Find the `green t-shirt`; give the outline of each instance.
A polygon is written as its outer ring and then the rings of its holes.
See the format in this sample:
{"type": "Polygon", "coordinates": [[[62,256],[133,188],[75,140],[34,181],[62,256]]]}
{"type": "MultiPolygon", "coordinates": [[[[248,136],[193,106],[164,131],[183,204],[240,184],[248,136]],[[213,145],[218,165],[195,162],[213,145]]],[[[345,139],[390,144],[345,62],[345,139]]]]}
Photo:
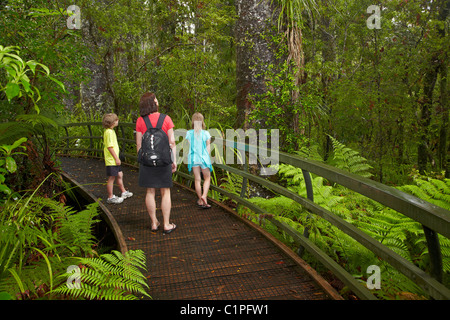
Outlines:
{"type": "Polygon", "coordinates": [[[118,157],[119,155],[119,147],[116,134],[114,130],[112,129],[105,129],[103,138],[104,142],[104,147],[105,165],[108,166],[116,166],[116,163],[114,157],[113,157],[108,149],[108,147],[113,147],[115,152],[118,157]]]}

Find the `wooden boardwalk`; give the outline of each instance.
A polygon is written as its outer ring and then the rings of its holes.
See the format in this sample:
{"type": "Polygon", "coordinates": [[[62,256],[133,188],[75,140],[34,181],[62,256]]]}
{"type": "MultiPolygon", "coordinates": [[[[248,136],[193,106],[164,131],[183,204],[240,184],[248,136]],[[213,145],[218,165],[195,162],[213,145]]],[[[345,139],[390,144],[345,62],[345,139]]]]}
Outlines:
{"type": "MultiPolygon", "coordinates": [[[[211,203],[213,208],[206,210],[199,209],[196,205],[196,196],[193,191],[177,184],[172,188],[172,205],[171,220],[179,227],[172,233],[164,236],[162,232],[151,232],[149,219],[144,203],[145,189],[138,186],[138,171],[135,167],[123,166],[125,187],[135,194],[120,205],[110,205],[103,201],[102,207],[112,215],[123,237],[122,242],[128,250],[142,249],[147,255],[147,276],[149,287],[149,293],[154,300],[242,300],[255,299],[270,300],[281,299],[318,300],[341,299],[339,295],[312,269],[282,244],[270,240],[270,235],[239,218],[230,210],[217,203],[211,203]]],[[[106,199],[106,178],[103,160],[87,158],[75,158],[61,157],[62,170],[94,198],[106,199]]],[[[157,192],[158,218],[162,221],[159,192],[157,192]]]]}

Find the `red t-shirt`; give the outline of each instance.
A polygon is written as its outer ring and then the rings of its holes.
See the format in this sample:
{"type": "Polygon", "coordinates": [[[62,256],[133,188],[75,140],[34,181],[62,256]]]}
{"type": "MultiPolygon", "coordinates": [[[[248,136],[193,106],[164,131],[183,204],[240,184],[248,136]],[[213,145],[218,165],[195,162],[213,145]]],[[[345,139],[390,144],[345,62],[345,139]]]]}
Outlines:
{"type": "MultiPolygon", "coordinates": [[[[141,132],[143,135],[147,130],[147,128],[144,120],[141,116],[137,119],[136,126],[136,130],[137,132],[141,132]]],[[[174,126],[173,122],[170,116],[166,115],[162,128],[163,131],[167,134],[169,129],[173,128],[174,126]]],[[[159,117],[160,113],[153,113],[149,115],[150,119],[150,121],[153,127],[156,127],[159,117]]]]}

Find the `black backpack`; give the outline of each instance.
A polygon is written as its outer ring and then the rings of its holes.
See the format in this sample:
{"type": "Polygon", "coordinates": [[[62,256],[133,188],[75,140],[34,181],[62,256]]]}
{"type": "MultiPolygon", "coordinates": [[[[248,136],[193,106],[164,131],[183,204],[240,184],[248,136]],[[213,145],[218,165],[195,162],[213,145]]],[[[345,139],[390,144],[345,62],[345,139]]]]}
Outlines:
{"type": "Polygon", "coordinates": [[[157,124],[155,128],[152,125],[150,120],[148,116],[143,117],[147,127],[147,131],[143,134],[141,148],[138,153],[138,163],[151,167],[159,167],[166,166],[172,163],[172,151],[170,147],[168,137],[166,133],[162,130],[162,126],[164,122],[166,115],[164,114],[160,114],[157,124]]]}

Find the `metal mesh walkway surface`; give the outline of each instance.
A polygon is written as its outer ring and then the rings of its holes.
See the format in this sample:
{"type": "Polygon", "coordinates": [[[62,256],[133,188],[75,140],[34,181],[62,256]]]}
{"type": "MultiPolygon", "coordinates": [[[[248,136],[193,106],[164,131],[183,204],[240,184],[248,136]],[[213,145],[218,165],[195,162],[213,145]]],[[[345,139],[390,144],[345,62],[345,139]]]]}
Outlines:
{"type": "MultiPolygon", "coordinates": [[[[121,231],[128,250],[142,249],[147,255],[147,276],[150,294],[154,300],[180,300],[184,299],[197,300],[241,300],[254,299],[273,300],[277,299],[324,300],[336,298],[335,294],[326,290],[316,281],[318,276],[302,266],[298,261],[272,242],[258,230],[241,221],[235,214],[219,205],[211,202],[213,208],[205,210],[196,206],[197,194],[177,184],[171,189],[172,206],[171,221],[177,225],[177,230],[164,236],[161,231],[152,232],[149,217],[144,204],[145,188],[138,187],[138,168],[122,165],[125,187],[134,193],[133,197],[124,200],[123,204],[115,205],[106,204],[106,176],[103,159],[60,157],[62,170],[95,198],[100,198],[106,209],[110,211],[121,231]]],[[[160,209],[160,194],[156,191],[157,217],[162,223],[162,215],[160,209]]],[[[114,190],[118,195],[119,189],[115,186],[114,190]]]]}

